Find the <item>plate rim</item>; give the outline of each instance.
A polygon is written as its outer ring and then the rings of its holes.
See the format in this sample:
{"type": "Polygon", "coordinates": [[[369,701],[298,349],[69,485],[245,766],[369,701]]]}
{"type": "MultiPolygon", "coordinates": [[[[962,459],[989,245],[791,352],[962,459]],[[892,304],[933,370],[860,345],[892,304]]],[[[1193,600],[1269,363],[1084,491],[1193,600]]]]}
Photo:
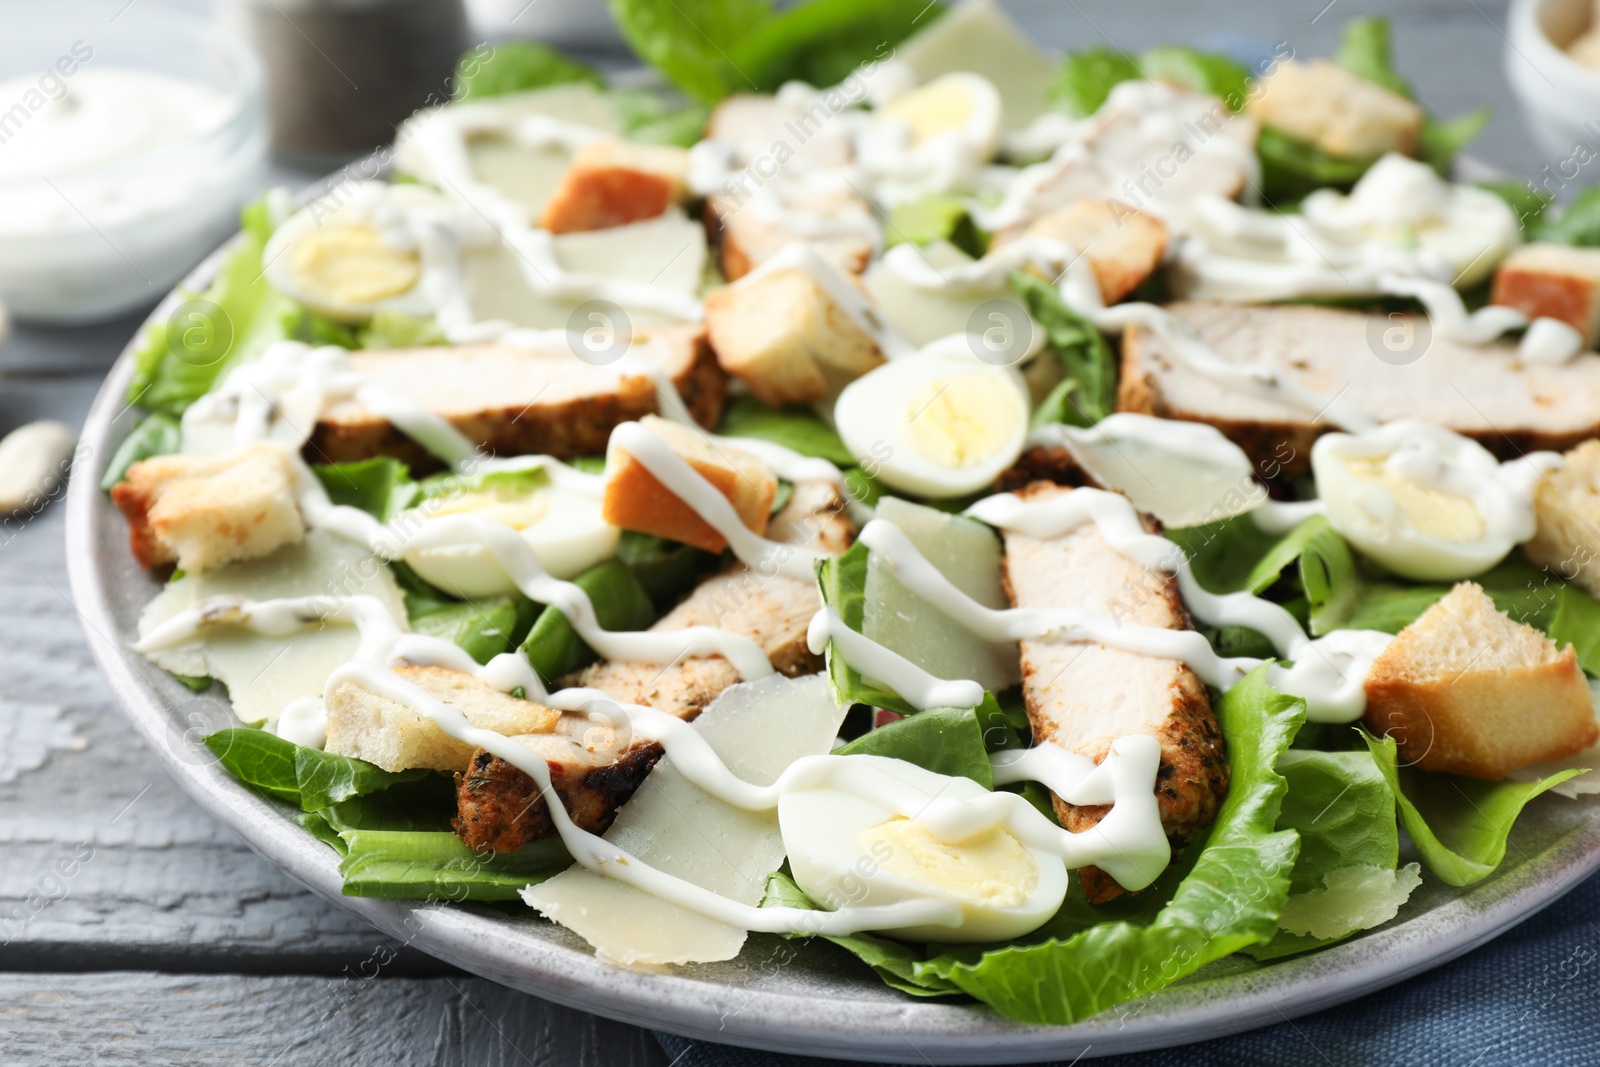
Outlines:
{"type": "MultiPolygon", "coordinates": [[[[1223,1007],[1185,984],[1130,1002],[1139,1011],[1131,1023],[1116,1007],[1068,1027],[1013,1023],[987,1007],[907,998],[898,1006],[874,1000],[854,1019],[825,1010],[844,1003],[673,973],[645,974],[603,962],[585,948],[506,932],[504,919],[459,907],[344,896],[335,853],[213,761],[184,759],[173,739],[175,723],[153,680],[139,669],[116,622],[99,528],[110,502],[98,484],[117,443],[114,424],[133,406],[124,402],[140,340],[147,329],[208,283],[241,235],[235,234],[210,254],[153,308],[111,366],[86,417],[66,498],[66,550],[71,592],[85,638],[118,706],[186,794],[292,879],[400,941],[470,972],[549,1001],[614,1020],[689,1038],[774,1052],[885,1064],[916,1058],[947,1064],[1011,1063],[1165,1049],[1245,1032],[1345,1003],[1451,961],[1505,932],[1555,901],[1600,867],[1600,818],[1569,830],[1544,857],[1478,883],[1426,914],[1446,913],[1446,938],[1433,930],[1426,945],[1400,952],[1410,920],[1381,927],[1358,939],[1273,964],[1270,988],[1259,988],[1258,971],[1209,979],[1203,989],[1225,995],[1223,1007]]],[[[314,183],[294,199],[301,204],[370,165],[363,159],[314,183]]]]}

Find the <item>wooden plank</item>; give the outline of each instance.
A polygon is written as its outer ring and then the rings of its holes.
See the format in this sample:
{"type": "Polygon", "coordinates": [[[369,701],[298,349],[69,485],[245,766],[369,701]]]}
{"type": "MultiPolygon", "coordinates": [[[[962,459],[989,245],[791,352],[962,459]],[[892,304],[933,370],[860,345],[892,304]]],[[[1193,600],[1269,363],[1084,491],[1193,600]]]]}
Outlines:
{"type": "Polygon", "coordinates": [[[541,1002],[480,979],[326,978],[170,975],[144,972],[107,972],[81,975],[0,974],[0,1059],[15,1065],[91,1062],[102,1064],[256,1065],[260,1067],[320,1067],[327,1064],[381,1064],[387,1067],[464,1063],[483,1067],[661,1067],[668,1061],[647,1032],[541,1002]]]}

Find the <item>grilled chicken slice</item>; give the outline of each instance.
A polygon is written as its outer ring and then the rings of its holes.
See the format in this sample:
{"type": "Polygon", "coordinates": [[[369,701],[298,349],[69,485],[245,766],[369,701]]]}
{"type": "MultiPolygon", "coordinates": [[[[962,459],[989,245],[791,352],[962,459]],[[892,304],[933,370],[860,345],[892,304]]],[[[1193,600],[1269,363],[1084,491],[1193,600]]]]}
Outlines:
{"type": "MultiPolygon", "coordinates": [[[[1118,737],[1142,733],[1157,738],[1163,750],[1156,788],[1162,821],[1174,850],[1181,849],[1192,833],[1211,824],[1228,787],[1229,774],[1221,734],[1204,684],[1182,661],[1142,655],[1098,644],[1020,641],[1025,703],[1036,740],[1050,741],[1100,762],[1118,737]]],[[[1040,539],[1017,533],[1005,533],[1005,581],[1012,604],[1020,608],[1073,607],[1101,612],[1126,623],[1175,629],[1192,628],[1172,576],[1137,564],[1114,549],[1091,523],[1058,538],[1040,539]]],[[[1110,809],[1105,806],[1073,806],[1054,797],[1056,813],[1066,828],[1077,833],[1095,825],[1110,809]]],[[[1102,871],[1089,866],[1078,873],[1089,900],[1099,903],[1123,894],[1120,886],[1102,871]]],[[[1033,499],[1073,491],[1039,482],[1021,493],[1033,499]]],[[[1157,532],[1155,520],[1145,518],[1146,528],[1157,532]]]]}
{"type": "MultiPolygon", "coordinates": [[[[823,661],[806,647],[806,629],[821,603],[814,583],[780,575],[767,575],[740,564],[709,578],[651,628],[662,632],[706,624],[754,639],[778,671],[794,676],[820,671],[823,661]]],[[[547,759],[556,789],[577,824],[600,833],[661,755],[658,744],[621,739],[581,716],[564,714],[555,734],[517,737],[547,759]]],[[[543,799],[527,774],[480,749],[473,757],[467,774],[458,776],[458,815],[454,825],[463,842],[481,851],[509,852],[554,831],[543,799]]],[[[643,704],[691,720],[723,690],[741,680],[734,666],[720,656],[679,660],[667,665],[603,662],[561,681],[565,684],[598,688],[623,703],[643,704]]],[[[768,529],[770,539],[836,554],[848,547],[855,531],[836,489],[827,483],[801,483],[768,529]]]]}
{"type": "MultiPolygon", "coordinates": [[[[351,365],[383,387],[445,418],[477,445],[497,455],[547,454],[560,458],[604,454],[611,431],[621,423],[659,412],[656,381],[638,369],[588,363],[565,352],[545,352],[493,344],[352,352],[351,365]]],[[[707,343],[703,325],[639,326],[630,356],[657,363],[675,388],[686,411],[705,427],[719,422],[726,396],[726,379],[707,343]]],[[[437,466],[437,461],[379,412],[354,399],[336,404],[322,415],[305,450],[313,462],[342,463],[388,454],[415,466],[437,466]]]]}

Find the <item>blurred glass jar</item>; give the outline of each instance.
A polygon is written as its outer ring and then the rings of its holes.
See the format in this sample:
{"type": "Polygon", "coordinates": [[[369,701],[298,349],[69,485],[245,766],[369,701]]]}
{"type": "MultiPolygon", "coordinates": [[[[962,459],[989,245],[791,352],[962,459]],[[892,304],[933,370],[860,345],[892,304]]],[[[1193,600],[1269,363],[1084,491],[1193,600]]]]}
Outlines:
{"type": "Polygon", "coordinates": [[[266,142],[259,69],[248,48],[201,18],[154,5],[128,5],[125,0],[77,0],[69,5],[42,5],[33,0],[0,0],[0,299],[19,321],[72,324],[103,320],[154,302],[237,226],[238,208],[263,180],[266,142]]]}
{"type": "Polygon", "coordinates": [[[457,60],[469,41],[463,0],[241,0],[238,12],[266,69],[272,145],[280,158],[318,166],[341,163],[391,142],[397,125],[417,109],[447,101],[457,60]]]}

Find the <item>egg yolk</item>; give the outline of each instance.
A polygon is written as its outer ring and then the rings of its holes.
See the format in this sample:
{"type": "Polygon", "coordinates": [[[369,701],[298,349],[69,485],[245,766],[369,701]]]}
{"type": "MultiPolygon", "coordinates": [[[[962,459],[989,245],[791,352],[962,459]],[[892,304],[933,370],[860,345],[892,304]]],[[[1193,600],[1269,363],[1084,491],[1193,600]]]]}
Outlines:
{"type": "Polygon", "coordinates": [[[399,250],[386,243],[378,232],[368,226],[350,224],[311,230],[294,242],[290,255],[290,265],[297,287],[303,291],[342,305],[369,304],[407,292],[415,286],[421,275],[420,258],[414,253],[399,250]]]}
{"type": "Polygon", "coordinates": [[[436,497],[424,503],[423,508],[431,518],[450,515],[469,514],[519,530],[526,529],[541,522],[548,516],[549,508],[545,494],[536,491],[525,493],[513,493],[479,490],[436,497]]]}
{"type": "Polygon", "coordinates": [[[1471,500],[1461,495],[1421,485],[1395,475],[1381,459],[1352,461],[1348,465],[1351,475],[1362,482],[1382,487],[1408,521],[1421,533],[1437,540],[1454,543],[1479,541],[1486,533],[1485,521],[1471,500]]]}
{"type": "Polygon", "coordinates": [[[940,80],[901,96],[882,109],[881,115],[887,121],[904,123],[911,129],[914,143],[920,144],[941,134],[962,131],[974,118],[976,106],[968,89],[958,81],[940,80]]]}
{"type": "Polygon", "coordinates": [[[1026,901],[1038,884],[1040,871],[1036,860],[1015,837],[1000,827],[991,827],[959,842],[946,842],[933,836],[921,823],[898,816],[862,831],[856,840],[864,855],[873,857],[888,872],[962,900],[1002,908],[1016,907],[1026,901]]]}
{"type": "Polygon", "coordinates": [[[1018,416],[1016,390],[993,374],[972,373],[928,382],[913,395],[906,409],[906,440],[923,457],[945,467],[967,468],[987,461],[1011,440],[1018,416]]]}

